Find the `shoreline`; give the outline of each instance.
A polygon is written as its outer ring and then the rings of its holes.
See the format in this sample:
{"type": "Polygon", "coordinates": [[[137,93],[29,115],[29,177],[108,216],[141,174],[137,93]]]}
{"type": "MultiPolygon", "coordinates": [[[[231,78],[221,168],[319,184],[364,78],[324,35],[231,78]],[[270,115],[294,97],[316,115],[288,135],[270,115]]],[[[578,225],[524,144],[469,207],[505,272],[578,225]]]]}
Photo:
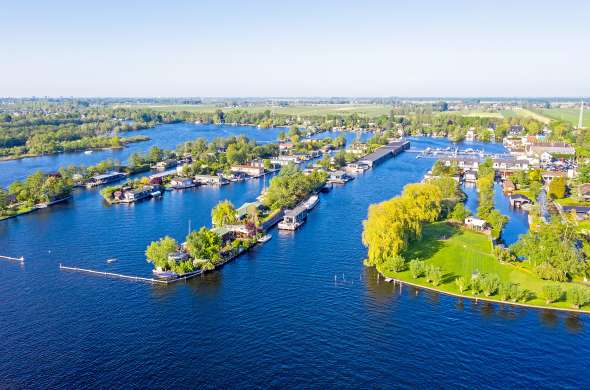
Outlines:
{"type": "Polygon", "coordinates": [[[545,306],[523,303],[498,300],[487,297],[472,296],[455,293],[435,288],[436,287],[424,286],[419,284],[406,281],[392,277],[388,277],[377,271],[379,277],[391,279],[394,282],[414,287],[419,289],[431,291],[454,297],[463,299],[467,299],[475,302],[482,301],[492,303],[501,304],[529,308],[537,310],[553,310],[557,311],[583,314],[590,315],[590,310],[545,306]]]}

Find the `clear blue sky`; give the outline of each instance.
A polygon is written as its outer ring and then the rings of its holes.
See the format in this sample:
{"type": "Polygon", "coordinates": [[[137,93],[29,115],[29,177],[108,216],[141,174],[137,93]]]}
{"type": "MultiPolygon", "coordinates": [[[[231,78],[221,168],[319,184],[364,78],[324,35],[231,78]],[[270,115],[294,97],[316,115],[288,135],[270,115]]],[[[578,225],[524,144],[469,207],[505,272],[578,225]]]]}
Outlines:
{"type": "Polygon", "coordinates": [[[4,0],[2,4],[0,79],[0,96],[396,96],[571,96],[590,95],[590,1],[433,1],[232,1],[17,1],[4,0]]]}

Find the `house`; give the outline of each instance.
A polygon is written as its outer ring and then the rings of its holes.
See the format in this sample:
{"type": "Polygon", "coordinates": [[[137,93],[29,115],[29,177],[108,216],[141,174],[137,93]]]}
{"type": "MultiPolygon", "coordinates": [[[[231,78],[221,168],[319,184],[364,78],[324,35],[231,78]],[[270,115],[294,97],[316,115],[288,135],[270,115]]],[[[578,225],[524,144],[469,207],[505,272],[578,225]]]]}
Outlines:
{"type": "Polygon", "coordinates": [[[175,166],[177,165],[178,161],[173,159],[170,159],[166,160],[160,161],[155,164],[155,169],[162,171],[175,166]]]}
{"type": "Polygon", "coordinates": [[[585,201],[590,201],[590,183],[585,183],[578,186],[578,194],[579,198],[584,200],[585,201]]]}
{"type": "Polygon", "coordinates": [[[287,165],[290,163],[295,163],[295,164],[299,163],[299,159],[295,156],[279,156],[271,159],[271,164],[282,166],[287,165]]]}
{"type": "Polygon", "coordinates": [[[96,175],[92,177],[87,181],[86,186],[89,188],[121,180],[125,177],[125,174],[116,171],[112,171],[107,173],[99,175],[96,175]]]}
{"type": "Polygon", "coordinates": [[[135,202],[148,197],[150,196],[153,189],[153,187],[151,186],[145,186],[140,190],[132,189],[124,192],[122,201],[128,203],[130,203],[135,202]]]}
{"type": "Polygon", "coordinates": [[[334,171],[336,172],[331,172],[329,177],[327,181],[328,183],[343,184],[353,179],[353,177],[349,176],[346,172],[342,171],[334,171]]]}
{"type": "Polygon", "coordinates": [[[193,187],[195,186],[195,182],[192,178],[182,177],[175,177],[170,181],[170,185],[175,189],[183,189],[193,187]]]}
{"type": "Polygon", "coordinates": [[[258,201],[254,201],[256,202],[247,202],[245,203],[236,210],[236,216],[238,220],[245,218],[248,213],[248,210],[252,207],[256,208],[257,210],[261,208],[263,206],[262,202],[258,201]]]}
{"type": "Polygon", "coordinates": [[[289,151],[294,148],[294,145],[291,143],[284,143],[284,142],[279,144],[279,151],[281,152],[285,152],[289,151]]]}
{"type": "Polygon", "coordinates": [[[169,261],[180,262],[184,261],[188,259],[188,255],[186,252],[180,251],[176,251],[174,252],[173,252],[168,255],[168,259],[169,261]]]}
{"type": "Polygon", "coordinates": [[[471,127],[466,133],[465,139],[468,141],[474,141],[475,139],[475,133],[473,129],[471,127]]]}
{"type": "Polygon", "coordinates": [[[540,157],[545,153],[547,153],[553,156],[555,155],[564,156],[575,156],[575,150],[572,146],[567,143],[563,142],[545,142],[543,141],[535,140],[526,145],[526,151],[528,155],[540,157]]]}
{"type": "Polygon", "coordinates": [[[529,170],[529,162],[526,160],[511,159],[501,158],[493,159],[493,168],[497,170],[504,171],[510,171],[529,170]]]}
{"type": "Polygon", "coordinates": [[[195,175],[194,178],[195,182],[200,183],[198,184],[220,185],[224,185],[229,183],[229,180],[228,180],[224,178],[220,175],[195,175]]]}
{"type": "Polygon", "coordinates": [[[485,220],[481,219],[472,216],[468,216],[464,221],[465,226],[474,230],[481,231],[485,230],[487,223],[485,220]]]}
{"type": "Polygon", "coordinates": [[[558,208],[560,208],[563,213],[575,213],[578,220],[584,220],[589,218],[590,216],[590,207],[588,206],[558,206],[558,208]]]}
{"type": "Polygon", "coordinates": [[[368,165],[361,163],[350,163],[345,166],[345,171],[351,173],[360,173],[364,172],[370,168],[368,165]]]}
{"type": "Polygon", "coordinates": [[[545,172],[542,172],[541,175],[542,179],[545,184],[550,184],[552,180],[556,178],[557,177],[561,177],[565,178],[567,175],[567,173],[558,171],[549,171],[545,172]]]}
{"type": "Polygon", "coordinates": [[[475,171],[466,171],[464,175],[464,180],[467,182],[471,183],[475,183],[477,180],[477,172],[475,171]]]}
{"type": "Polygon", "coordinates": [[[443,165],[449,167],[456,163],[458,168],[465,171],[467,170],[478,171],[479,167],[480,160],[476,158],[464,158],[450,157],[446,158],[440,159],[443,165]]]}
{"type": "Polygon", "coordinates": [[[526,196],[522,194],[513,194],[509,196],[509,202],[511,207],[516,208],[514,207],[519,208],[525,205],[526,204],[532,204],[532,201],[526,196]]]}
{"type": "Polygon", "coordinates": [[[265,171],[264,167],[251,165],[235,165],[230,168],[232,173],[243,173],[249,176],[255,177],[259,177],[265,173],[265,171]]]}
{"type": "Polygon", "coordinates": [[[516,189],[515,185],[514,184],[511,180],[505,180],[502,184],[502,188],[504,193],[511,193],[515,191],[516,189]]]}

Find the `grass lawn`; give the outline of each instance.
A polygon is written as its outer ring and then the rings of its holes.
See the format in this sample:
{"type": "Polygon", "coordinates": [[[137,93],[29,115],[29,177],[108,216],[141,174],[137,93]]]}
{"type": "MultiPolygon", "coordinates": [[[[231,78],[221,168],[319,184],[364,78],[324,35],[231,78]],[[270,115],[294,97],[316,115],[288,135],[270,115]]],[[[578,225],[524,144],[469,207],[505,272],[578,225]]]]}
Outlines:
{"type": "Polygon", "coordinates": [[[534,202],[536,203],[536,198],[535,198],[530,190],[531,189],[519,189],[515,191],[514,190],[514,194],[521,194],[528,197],[530,199],[534,202]]]}
{"type": "Polygon", "coordinates": [[[514,117],[532,118],[537,120],[542,123],[547,124],[551,121],[550,117],[540,112],[535,112],[527,109],[521,108],[516,108],[512,110],[502,110],[501,113],[505,118],[514,117]]]}
{"type": "MultiPolygon", "coordinates": [[[[571,123],[572,125],[577,126],[579,117],[579,107],[575,108],[555,108],[538,110],[544,115],[555,119],[567,121],[571,123]]],[[[590,127],[590,113],[588,109],[588,105],[586,105],[584,115],[584,127],[590,127]]]]}
{"type": "MultiPolygon", "coordinates": [[[[571,308],[571,303],[564,301],[546,305],[542,290],[543,286],[547,284],[560,284],[565,291],[572,283],[562,283],[546,281],[539,278],[529,269],[526,262],[516,265],[499,263],[494,257],[492,251],[492,244],[487,235],[453,226],[444,222],[440,222],[425,226],[422,240],[413,244],[403,256],[408,259],[417,259],[442,268],[444,276],[442,282],[436,289],[456,294],[461,294],[454,281],[458,276],[464,276],[469,280],[473,271],[481,273],[497,274],[501,280],[508,280],[519,284],[520,288],[530,291],[532,295],[526,304],[548,307],[571,308]]],[[[391,273],[384,275],[400,280],[433,288],[431,284],[427,283],[424,277],[413,279],[411,273],[407,270],[399,273],[391,273]]],[[[499,295],[484,298],[500,301],[499,295]]],[[[471,291],[467,290],[463,295],[471,296],[471,291]]],[[[586,305],[583,309],[590,310],[590,305],[586,305]]]]}

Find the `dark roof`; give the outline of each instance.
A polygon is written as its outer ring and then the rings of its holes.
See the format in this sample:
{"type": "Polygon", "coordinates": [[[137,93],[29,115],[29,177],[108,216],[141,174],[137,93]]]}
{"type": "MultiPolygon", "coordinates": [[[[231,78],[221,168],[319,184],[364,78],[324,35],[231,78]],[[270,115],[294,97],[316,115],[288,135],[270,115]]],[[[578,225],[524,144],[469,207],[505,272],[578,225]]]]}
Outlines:
{"type": "Polygon", "coordinates": [[[566,212],[573,210],[577,211],[575,212],[578,213],[586,213],[590,212],[590,206],[562,206],[563,211],[566,212]]]}
{"type": "Polygon", "coordinates": [[[509,196],[510,199],[522,199],[531,200],[528,197],[522,194],[514,194],[509,196]]]}

